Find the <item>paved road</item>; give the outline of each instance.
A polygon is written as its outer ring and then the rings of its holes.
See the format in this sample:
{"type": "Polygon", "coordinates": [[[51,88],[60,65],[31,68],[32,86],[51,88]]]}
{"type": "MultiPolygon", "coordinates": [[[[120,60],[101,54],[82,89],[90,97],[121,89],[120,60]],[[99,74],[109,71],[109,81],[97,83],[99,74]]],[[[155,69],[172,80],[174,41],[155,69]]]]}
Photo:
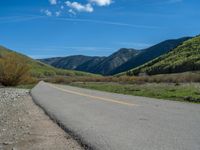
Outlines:
{"type": "Polygon", "coordinates": [[[31,91],[31,93],[37,103],[47,111],[51,116],[64,125],[67,130],[70,131],[82,141],[94,149],[103,150],[200,150],[200,105],[194,104],[160,100],[131,96],[96,91],[61,85],[54,85],[41,82],[31,91]]]}

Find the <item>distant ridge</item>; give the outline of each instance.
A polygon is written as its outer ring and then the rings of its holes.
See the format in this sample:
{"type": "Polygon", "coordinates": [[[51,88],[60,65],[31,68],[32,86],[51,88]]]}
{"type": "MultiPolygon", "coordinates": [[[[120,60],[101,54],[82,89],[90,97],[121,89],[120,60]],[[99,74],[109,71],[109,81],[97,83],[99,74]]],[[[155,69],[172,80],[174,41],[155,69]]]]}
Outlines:
{"type": "Polygon", "coordinates": [[[42,62],[53,66],[58,68],[71,69],[82,71],[84,71],[98,74],[109,75],[112,70],[117,67],[126,62],[133,57],[139,53],[139,51],[132,49],[123,48],[118,51],[107,57],[95,57],[79,55],[74,56],[62,57],[51,58],[43,59],[38,59],[42,62]]]}
{"type": "Polygon", "coordinates": [[[75,56],[59,57],[52,58],[42,59],[38,59],[42,62],[53,66],[58,68],[69,69],[77,70],[78,66],[79,66],[89,61],[95,61],[99,60],[99,61],[105,58],[106,57],[95,57],[80,55],[73,55],[75,56]]]}

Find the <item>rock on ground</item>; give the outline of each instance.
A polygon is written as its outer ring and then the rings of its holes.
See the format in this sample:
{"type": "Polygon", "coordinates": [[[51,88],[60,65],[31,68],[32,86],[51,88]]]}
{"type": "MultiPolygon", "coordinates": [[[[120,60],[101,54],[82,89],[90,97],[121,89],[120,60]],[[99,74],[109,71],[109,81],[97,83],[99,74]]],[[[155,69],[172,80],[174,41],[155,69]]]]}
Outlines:
{"type": "Polygon", "coordinates": [[[29,94],[29,90],[22,89],[8,88],[0,88],[0,150],[80,150],[82,149],[76,141],[74,140],[66,133],[45,114],[42,109],[35,105],[31,98],[29,94]]]}

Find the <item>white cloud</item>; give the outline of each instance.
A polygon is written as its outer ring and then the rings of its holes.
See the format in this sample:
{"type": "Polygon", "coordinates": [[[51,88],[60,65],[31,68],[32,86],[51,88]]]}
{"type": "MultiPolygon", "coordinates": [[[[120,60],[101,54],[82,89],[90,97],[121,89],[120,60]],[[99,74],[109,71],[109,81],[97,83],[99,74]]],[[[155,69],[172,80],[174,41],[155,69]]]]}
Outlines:
{"type": "Polygon", "coordinates": [[[100,6],[106,6],[111,4],[112,2],[112,0],[89,0],[90,3],[94,3],[100,6]]]}
{"type": "Polygon", "coordinates": [[[56,11],[55,14],[57,17],[61,15],[61,11],[56,11]]]}
{"type": "Polygon", "coordinates": [[[60,16],[61,14],[65,14],[62,12],[68,12],[69,15],[75,15],[79,12],[86,12],[90,13],[94,12],[94,8],[99,6],[100,7],[106,6],[110,5],[113,1],[114,0],[85,0],[85,3],[79,2],[79,0],[65,0],[67,1],[61,0],[48,0],[51,5],[57,5],[53,7],[55,8],[50,10],[45,10],[41,11],[42,13],[47,15],[48,16],[60,16]]]}
{"type": "Polygon", "coordinates": [[[62,11],[64,8],[64,6],[62,4],[60,8],[62,11]]]}
{"type": "Polygon", "coordinates": [[[80,12],[93,12],[94,10],[91,4],[89,3],[84,5],[80,3],[76,2],[74,2],[66,1],[65,4],[72,9],[77,11],[80,12]]]}
{"type": "Polygon", "coordinates": [[[69,9],[68,12],[73,15],[76,15],[76,12],[71,9],[69,9]]]}
{"type": "Polygon", "coordinates": [[[57,0],[49,0],[50,4],[52,5],[56,5],[57,4],[57,0]]]}
{"type": "Polygon", "coordinates": [[[52,12],[48,10],[44,10],[43,12],[48,16],[52,16],[52,12]]]}

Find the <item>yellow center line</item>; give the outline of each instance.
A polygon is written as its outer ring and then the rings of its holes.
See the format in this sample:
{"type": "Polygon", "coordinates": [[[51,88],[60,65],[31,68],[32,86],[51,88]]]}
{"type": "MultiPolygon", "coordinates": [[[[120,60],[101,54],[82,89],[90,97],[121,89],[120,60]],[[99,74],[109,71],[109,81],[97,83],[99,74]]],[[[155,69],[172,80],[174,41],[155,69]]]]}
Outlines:
{"type": "Polygon", "coordinates": [[[97,96],[93,96],[91,95],[78,92],[65,89],[61,88],[58,87],[50,84],[47,84],[50,86],[56,89],[69,93],[73,94],[87,97],[96,99],[109,102],[120,104],[129,106],[133,106],[136,104],[121,101],[108,98],[101,97],[97,96]]]}

